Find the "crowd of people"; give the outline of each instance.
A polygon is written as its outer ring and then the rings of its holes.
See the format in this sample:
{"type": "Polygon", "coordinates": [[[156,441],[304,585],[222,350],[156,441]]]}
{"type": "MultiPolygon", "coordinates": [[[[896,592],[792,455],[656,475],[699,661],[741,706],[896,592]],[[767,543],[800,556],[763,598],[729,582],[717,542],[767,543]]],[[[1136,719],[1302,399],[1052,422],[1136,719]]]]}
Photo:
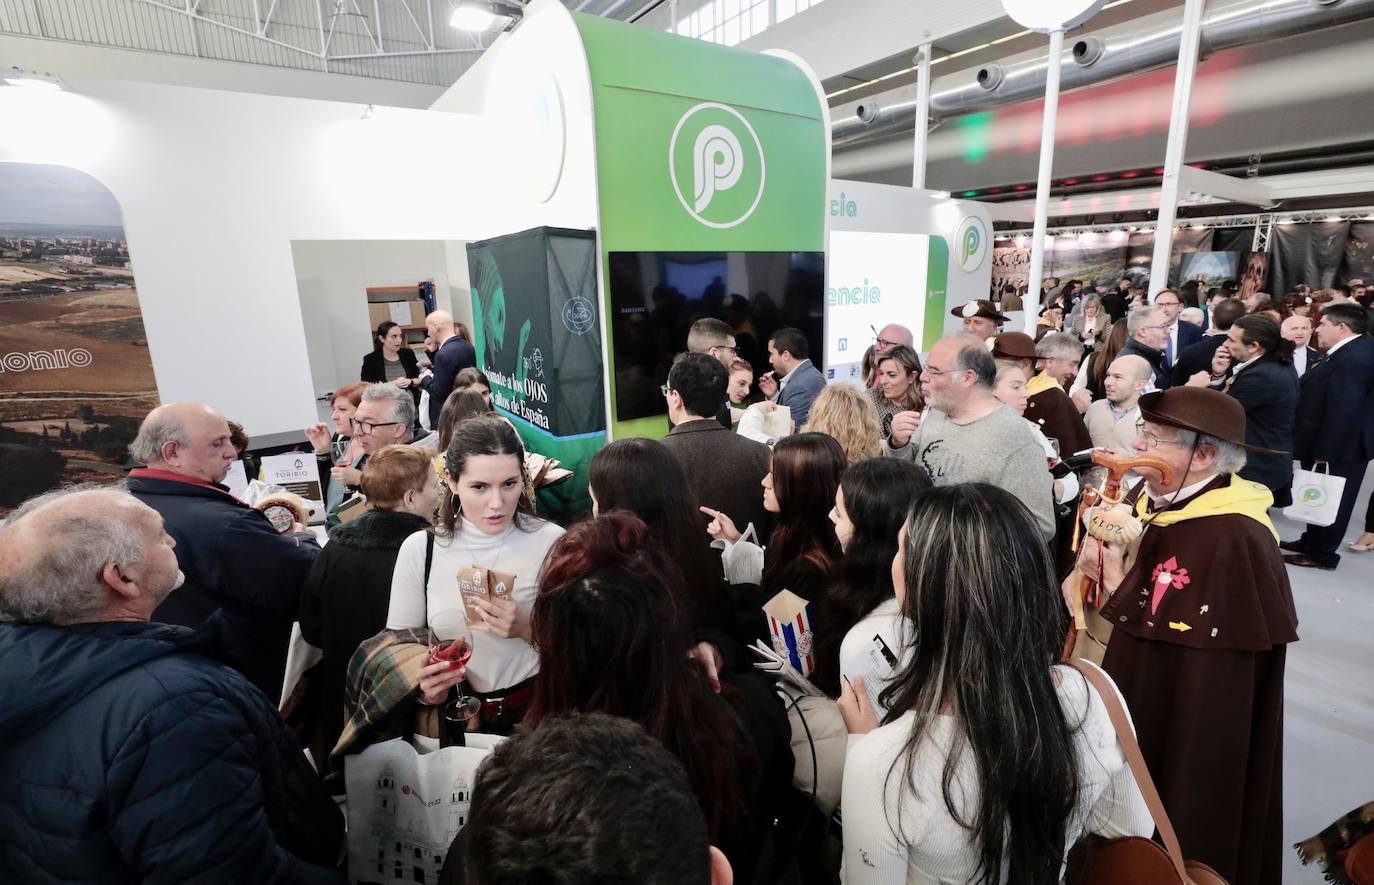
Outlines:
{"type": "Polygon", "coordinates": [[[1242,300],[1166,289],[1147,302],[1129,284],[1099,296],[1074,281],[1053,289],[1035,336],[1007,329],[1001,303],[977,300],[951,310],[963,329],[936,339],[923,360],[911,331],[896,322],[875,331],[860,385],[825,382],[797,329],[776,328],[758,350],[773,372],[742,359],[732,324],[700,317],[660,389],[671,428],[663,439],[616,439],[594,454],[586,474],[592,513],[564,526],[539,516],[521,433],[491,407],[491,387],[449,314],[430,314],[427,368],[384,323],[356,382],[333,393],[331,422],[306,429],[325,481],[326,538],[298,522],[279,528],[221,484],[240,451],[228,421],[207,403],[167,403],[147,415],[129,452],[138,464],[122,487],[62,489],[25,502],[0,529],[0,664],[10,685],[0,702],[0,867],[20,882],[339,882],[347,875],[343,804],[348,759],[392,737],[462,745],[473,733],[506,736],[480,767],[467,816],[434,882],[1051,883],[1094,872],[1090,839],[1150,838],[1161,822],[1127,761],[1137,744],[1184,853],[1237,885],[1280,882],[1284,664],[1298,624],[1285,564],[1331,569],[1374,445],[1374,350],[1366,307],[1352,297],[1242,300]],[[1296,460],[1348,479],[1336,523],[1281,542],[1267,511],[1286,502],[1296,460]],[[1091,448],[1128,466],[1121,504],[1140,530],[1111,539],[1082,529],[1091,448]],[[738,413],[749,398],[788,407],[789,433],[750,433],[738,413]],[[293,623],[320,661],[303,679],[286,684],[293,623]]]}

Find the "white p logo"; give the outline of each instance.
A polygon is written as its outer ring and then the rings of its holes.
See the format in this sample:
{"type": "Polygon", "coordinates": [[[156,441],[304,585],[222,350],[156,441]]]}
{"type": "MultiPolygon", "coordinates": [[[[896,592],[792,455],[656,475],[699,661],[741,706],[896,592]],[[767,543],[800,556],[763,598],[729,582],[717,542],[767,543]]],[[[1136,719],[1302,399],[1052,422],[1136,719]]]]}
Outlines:
{"type": "Polygon", "coordinates": [[[685,210],[704,226],[720,229],[735,227],[750,217],[761,201],[765,180],[765,160],[760,140],[752,125],[734,108],[716,102],[703,102],[689,109],[679,120],[672,134],[669,150],[669,173],[676,193],[685,210]],[[690,190],[684,186],[690,174],[690,190]]]}
{"type": "Polygon", "coordinates": [[[705,211],[716,193],[728,190],[739,182],[742,171],[742,149],[738,138],[723,125],[711,125],[703,129],[696,139],[693,155],[693,167],[695,186],[694,208],[699,213],[705,211]]]}

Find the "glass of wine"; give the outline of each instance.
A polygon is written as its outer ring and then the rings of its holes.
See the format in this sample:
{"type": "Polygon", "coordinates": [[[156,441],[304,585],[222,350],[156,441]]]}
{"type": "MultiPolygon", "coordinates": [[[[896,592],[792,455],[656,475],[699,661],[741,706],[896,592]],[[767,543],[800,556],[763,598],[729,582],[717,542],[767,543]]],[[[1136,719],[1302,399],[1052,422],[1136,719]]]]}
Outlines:
{"type": "MultiPolygon", "coordinates": [[[[434,612],[429,619],[429,624],[434,635],[439,642],[430,649],[430,662],[450,661],[459,666],[465,666],[473,654],[473,636],[463,609],[434,612]]],[[[467,721],[480,712],[481,702],[479,698],[461,693],[461,688],[458,696],[444,705],[441,712],[445,719],[462,729],[467,721]]]]}

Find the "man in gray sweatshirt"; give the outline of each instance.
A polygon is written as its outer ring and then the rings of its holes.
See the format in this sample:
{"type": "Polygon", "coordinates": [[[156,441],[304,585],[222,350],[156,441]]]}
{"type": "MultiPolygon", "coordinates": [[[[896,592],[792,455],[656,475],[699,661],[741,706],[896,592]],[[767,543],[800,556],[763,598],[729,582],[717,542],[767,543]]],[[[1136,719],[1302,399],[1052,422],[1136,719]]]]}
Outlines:
{"type": "Polygon", "coordinates": [[[958,334],[944,337],[933,346],[921,376],[922,391],[927,407],[925,412],[904,411],[893,417],[890,435],[884,442],[884,455],[910,460],[924,467],[936,486],[978,481],[995,485],[1015,495],[1030,510],[1047,542],[1055,533],[1052,487],[1045,451],[1024,419],[994,396],[996,366],[984,343],[972,335],[958,334]]]}

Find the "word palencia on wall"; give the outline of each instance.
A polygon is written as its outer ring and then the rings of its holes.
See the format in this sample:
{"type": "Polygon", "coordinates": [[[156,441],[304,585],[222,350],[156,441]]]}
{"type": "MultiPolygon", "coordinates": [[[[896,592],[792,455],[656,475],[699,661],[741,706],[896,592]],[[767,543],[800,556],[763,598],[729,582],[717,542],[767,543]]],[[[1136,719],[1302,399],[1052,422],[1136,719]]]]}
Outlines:
{"type": "Polygon", "coordinates": [[[89,367],[93,361],[92,353],[83,348],[74,348],[69,350],[59,349],[49,351],[11,352],[0,357],[0,372],[20,372],[89,367]]]}

